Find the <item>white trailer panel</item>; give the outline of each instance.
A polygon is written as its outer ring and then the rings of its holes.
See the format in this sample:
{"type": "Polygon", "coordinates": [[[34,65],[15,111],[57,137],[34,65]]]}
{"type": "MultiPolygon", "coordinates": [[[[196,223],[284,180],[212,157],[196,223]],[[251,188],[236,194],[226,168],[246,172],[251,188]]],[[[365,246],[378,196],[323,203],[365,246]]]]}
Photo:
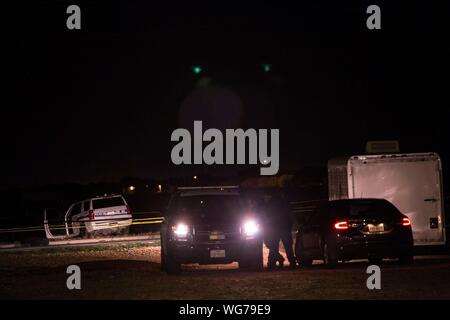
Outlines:
{"type": "Polygon", "coordinates": [[[339,160],[329,161],[329,199],[356,198],[381,198],[386,199],[395,205],[400,211],[411,219],[415,245],[440,245],[445,244],[445,231],[441,161],[437,153],[418,153],[414,154],[376,155],[352,156],[345,161],[339,160]]]}

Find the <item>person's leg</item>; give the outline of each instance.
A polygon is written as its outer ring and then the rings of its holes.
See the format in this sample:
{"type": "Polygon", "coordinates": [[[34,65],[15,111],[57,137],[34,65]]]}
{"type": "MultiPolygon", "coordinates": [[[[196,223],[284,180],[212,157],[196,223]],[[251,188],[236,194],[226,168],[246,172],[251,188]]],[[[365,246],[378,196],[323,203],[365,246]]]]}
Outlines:
{"type": "Polygon", "coordinates": [[[287,231],[283,233],[281,238],[283,245],[285,249],[286,255],[291,266],[295,266],[296,264],[296,260],[293,249],[293,242],[292,235],[290,231],[287,231]]]}
{"type": "Polygon", "coordinates": [[[279,250],[279,243],[281,239],[281,237],[280,233],[277,233],[276,238],[277,245],[276,252],[276,260],[279,264],[279,268],[280,266],[282,269],[285,259],[280,253],[279,250]]]}
{"type": "Polygon", "coordinates": [[[271,261],[271,266],[272,268],[277,267],[282,268],[284,267],[284,263],[285,259],[278,251],[273,250],[274,254],[273,253],[273,257],[271,261]],[[278,266],[277,264],[278,262],[278,266]]]}
{"type": "Polygon", "coordinates": [[[269,250],[268,263],[268,267],[269,269],[273,269],[276,265],[276,263],[278,259],[278,255],[279,241],[272,235],[268,235],[264,241],[266,245],[269,250]]]}
{"type": "Polygon", "coordinates": [[[267,265],[269,269],[272,269],[276,267],[277,256],[276,255],[275,250],[271,249],[269,249],[268,265],[267,265]]]}

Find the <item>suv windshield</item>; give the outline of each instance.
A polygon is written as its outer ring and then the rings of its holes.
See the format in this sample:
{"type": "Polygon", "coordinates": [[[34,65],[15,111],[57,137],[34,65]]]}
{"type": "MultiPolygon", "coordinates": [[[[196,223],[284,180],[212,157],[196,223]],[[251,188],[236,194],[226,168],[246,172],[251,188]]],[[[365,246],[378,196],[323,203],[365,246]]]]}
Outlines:
{"type": "Polygon", "coordinates": [[[188,215],[196,220],[200,220],[204,222],[225,222],[231,220],[236,217],[241,213],[242,209],[240,198],[238,195],[197,195],[195,196],[184,196],[179,197],[175,205],[175,213],[182,215],[188,215]]]}
{"type": "Polygon", "coordinates": [[[105,198],[101,199],[93,200],[93,209],[98,209],[110,207],[121,206],[125,205],[124,201],[123,201],[122,197],[114,197],[110,198],[105,198]]]}
{"type": "Polygon", "coordinates": [[[331,210],[334,216],[343,216],[356,219],[361,218],[384,218],[395,217],[399,216],[399,212],[392,204],[385,200],[356,200],[354,201],[338,201],[334,202],[331,206],[331,210]]]}

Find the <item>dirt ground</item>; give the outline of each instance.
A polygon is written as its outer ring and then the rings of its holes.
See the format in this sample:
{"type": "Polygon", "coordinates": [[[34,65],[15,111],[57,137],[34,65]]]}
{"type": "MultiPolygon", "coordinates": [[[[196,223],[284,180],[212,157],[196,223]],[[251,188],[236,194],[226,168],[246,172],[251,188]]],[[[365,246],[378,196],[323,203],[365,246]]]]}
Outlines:
{"type": "Polygon", "coordinates": [[[418,257],[411,266],[400,266],[394,261],[385,261],[381,267],[381,290],[368,290],[366,285],[367,273],[367,262],[352,262],[344,264],[333,270],[324,269],[319,263],[309,269],[266,271],[255,273],[238,271],[236,264],[215,266],[201,266],[193,265],[185,266],[183,274],[176,276],[170,276],[160,272],[160,246],[124,245],[117,246],[59,249],[55,248],[35,251],[11,253],[0,252],[0,299],[383,299],[450,299],[450,258],[446,256],[418,257]],[[81,269],[81,290],[67,290],[66,285],[66,267],[76,263],[81,269]]]}

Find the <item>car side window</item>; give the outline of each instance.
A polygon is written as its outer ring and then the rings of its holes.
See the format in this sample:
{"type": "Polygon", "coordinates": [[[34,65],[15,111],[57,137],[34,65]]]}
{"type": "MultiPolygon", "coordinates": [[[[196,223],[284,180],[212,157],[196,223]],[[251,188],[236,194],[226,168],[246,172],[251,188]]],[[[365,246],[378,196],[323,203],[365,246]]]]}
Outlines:
{"type": "Polygon", "coordinates": [[[89,211],[90,209],[90,201],[85,201],[83,204],[83,211],[89,211]]]}

